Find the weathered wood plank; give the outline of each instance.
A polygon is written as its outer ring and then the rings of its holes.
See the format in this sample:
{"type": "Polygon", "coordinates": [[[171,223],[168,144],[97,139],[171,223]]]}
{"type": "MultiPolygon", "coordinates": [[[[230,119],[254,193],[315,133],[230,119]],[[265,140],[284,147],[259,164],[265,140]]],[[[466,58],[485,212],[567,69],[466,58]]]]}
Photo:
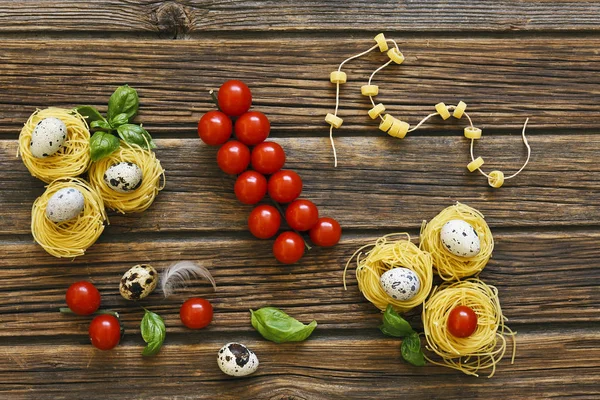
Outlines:
{"type": "MultiPolygon", "coordinates": [[[[283,308],[302,321],[317,319],[322,329],[374,329],[380,322],[380,312],[364,299],[358,291],[352,269],[348,276],[348,290],[344,291],[342,285],[342,271],[347,259],[359,246],[375,240],[376,236],[348,235],[336,247],[329,249],[314,248],[297,265],[285,266],[277,263],[271,252],[271,241],[237,239],[227,236],[202,239],[180,237],[140,240],[133,237],[124,237],[124,241],[101,242],[92,247],[87,255],[74,261],[54,259],[33,243],[1,242],[4,255],[0,260],[3,278],[0,282],[0,320],[3,326],[0,336],[44,336],[86,334],[88,321],[84,318],[60,315],[55,311],[64,304],[64,293],[70,284],[79,280],[92,280],[103,294],[103,307],[119,310],[127,330],[138,330],[142,312],[138,305],[122,299],[118,292],[119,279],[127,269],[137,263],[149,263],[160,269],[179,259],[199,260],[210,269],[218,284],[218,289],[215,293],[206,282],[198,282],[165,301],[158,291],[141,303],[162,315],[172,332],[183,332],[178,313],[182,300],[195,295],[206,297],[215,305],[215,319],[208,332],[246,332],[251,330],[248,309],[271,305],[283,308]]],[[[496,245],[493,258],[481,276],[486,282],[498,286],[504,312],[513,326],[523,324],[600,323],[600,295],[596,286],[600,276],[600,250],[597,245],[600,232],[545,232],[501,233],[495,235],[496,245]]],[[[420,319],[415,311],[410,318],[415,322],[420,319]]]]}
{"type": "Polygon", "coordinates": [[[23,2],[18,3],[8,0],[2,0],[0,4],[0,32],[95,32],[99,33],[154,32],[165,37],[184,37],[189,34],[209,32],[251,32],[330,31],[341,32],[349,30],[372,32],[378,26],[391,30],[409,33],[437,31],[451,32],[462,31],[476,32],[597,30],[600,25],[600,7],[595,1],[546,1],[534,0],[522,1],[470,2],[463,0],[453,0],[442,3],[430,0],[416,2],[387,0],[372,3],[355,0],[349,1],[235,1],[156,1],[152,0],[128,1],[97,0],[80,2],[74,0],[23,2]]]}
{"type": "MultiPolygon", "coordinates": [[[[169,42],[168,46],[161,40],[60,40],[42,41],[4,40],[0,57],[0,134],[14,138],[35,107],[60,106],[68,107],[90,103],[103,109],[116,85],[128,83],[139,90],[141,105],[139,118],[152,133],[162,135],[194,135],[199,117],[213,106],[206,91],[218,88],[225,80],[235,78],[243,79],[253,90],[255,108],[270,116],[274,133],[296,135],[309,132],[326,135],[325,114],[334,108],[335,89],[329,81],[329,74],[343,59],[366,49],[372,45],[371,35],[336,40],[317,38],[266,39],[210,39],[169,42]]],[[[381,85],[381,94],[376,100],[384,102],[392,113],[414,124],[432,111],[437,102],[455,103],[464,99],[476,124],[486,129],[520,129],[526,117],[531,117],[530,129],[567,129],[596,128],[600,123],[600,106],[597,101],[600,85],[598,70],[600,40],[594,37],[572,38],[523,38],[481,39],[435,38],[402,39],[400,45],[407,59],[401,66],[389,66],[374,82],[381,85]]],[[[346,121],[337,134],[343,135],[353,132],[377,132],[374,123],[365,112],[372,106],[359,90],[373,70],[388,59],[385,55],[372,53],[367,59],[348,63],[349,82],[341,88],[342,103],[340,115],[346,121]]],[[[455,131],[455,122],[436,120],[425,125],[424,131],[455,131]]]]}
{"type": "MultiPolygon", "coordinates": [[[[348,137],[336,139],[341,166],[334,168],[328,138],[277,138],[288,153],[287,167],[298,171],[304,179],[303,197],[313,200],[320,208],[322,214],[338,218],[345,229],[419,229],[422,219],[431,219],[443,208],[458,200],[481,210],[493,227],[552,226],[587,226],[600,224],[600,205],[597,192],[600,188],[599,167],[594,160],[600,149],[600,136],[594,134],[534,136],[529,139],[534,152],[530,164],[522,174],[497,191],[489,187],[485,178],[467,171],[469,141],[457,131],[454,137],[429,136],[408,137],[402,141],[382,135],[378,137],[348,137]]],[[[204,145],[197,139],[159,139],[157,153],[166,170],[167,186],[149,210],[138,216],[112,216],[104,235],[109,237],[117,233],[197,231],[208,232],[247,231],[247,218],[252,207],[239,204],[233,193],[234,178],[219,171],[215,161],[216,150],[204,145]]],[[[0,141],[0,168],[3,172],[0,215],[0,234],[28,234],[30,230],[30,208],[36,197],[43,192],[43,183],[31,177],[21,161],[16,158],[16,141],[0,141]]],[[[516,171],[524,160],[525,150],[518,135],[504,136],[491,134],[478,141],[476,151],[487,160],[487,171],[497,168],[507,171],[516,171]]]]}
{"type": "Polygon", "coordinates": [[[417,399],[438,398],[442,392],[445,398],[515,398],[516,393],[523,398],[564,398],[565,393],[582,398],[592,398],[600,389],[597,378],[600,371],[600,351],[597,345],[600,335],[594,330],[572,330],[559,334],[551,332],[519,333],[517,359],[513,366],[506,357],[499,365],[497,373],[492,379],[468,377],[456,371],[432,365],[417,369],[400,361],[399,340],[381,337],[378,331],[359,337],[339,337],[316,334],[309,341],[294,345],[279,345],[262,340],[231,335],[218,338],[204,336],[200,333],[189,333],[178,338],[187,343],[169,342],[169,336],[160,354],[151,360],[140,356],[142,347],[141,338],[129,339],[112,352],[100,352],[85,344],[21,345],[0,347],[4,361],[0,365],[0,392],[17,399],[39,394],[40,398],[88,398],[90,393],[101,392],[105,398],[127,393],[129,397],[157,399],[162,398],[275,399],[384,398],[401,394],[417,399]],[[261,363],[257,373],[245,379],[231,379],[222,374],[216,365],[215,356],[221,345],[231,340],[241,340],[256,352],[261,363]]]}

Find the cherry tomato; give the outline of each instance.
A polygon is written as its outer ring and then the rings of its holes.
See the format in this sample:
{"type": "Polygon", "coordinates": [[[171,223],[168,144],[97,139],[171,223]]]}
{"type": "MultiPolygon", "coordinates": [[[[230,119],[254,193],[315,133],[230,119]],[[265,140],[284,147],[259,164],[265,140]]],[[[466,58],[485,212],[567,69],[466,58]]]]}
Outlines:
{"type": "Polygon", "coordinates": [[[338,243],[341,237],[341,228],[339,224],[334,218],[323,217],[318,219],[317,223],[310,229],[309,234],[311,241],[316,245],[324,247],[331,247],[338,243]]]}
{"type": "Polygon", "coordinates": [[[477,327],[477,323],[478,319],[476,314],[473,309],[467,306],[457,306],[450,311],[447,322],[448,331],[454,336],[460,338],[464,338],[468,337],[474,333],[477,327]]]}
{"type": "Polygon", "coordinates": [[[255,171],[246,171],[238,177],[234,186],[234,192],[239,201],[245,204],[255,204],[262,200],[267,191],[267,180],[263,175],[255,171]]]}
{"type": "Polygon", "coordinates": [[[282,170],[273,174],[268,181],[268,192],[273,200],[279,203],[288,203],[296,199],[301,193],[303,184],[299,175],[293,171],[287,170],[282,170]]]}
{"type": "Polygon", "coordinates": [[[251,106],[252,100],[251,92],[247,85],[238,80],[229,80],[221,86],[218,92],[218,104],[222,112],[229,116],[239,116],[247,112],[251,106]]]}
{"type": "Polygon", "coordinates": [[[315,204],[308,200],[299,200],[292,201],[287,208],[285,215],[288,225],[293,229],[299,231],[305,231],[310,229],[318,222],[318,210],[315,204]]]}
{"type": "Polygon", "coordinates": [[[235,123],[235,134],[238,140],[247,145],[250,146],[256,145],[262,142],[268,137],[270,130],[270,123],[267,117],[263,113],[255,111],[250,111],[240,116],[235,123]]]}
{"type": "Polygon", "coordinates": [[[209,111],[201,117],[198,123],[198,135],[204,143],[214,146],[224,144],[231,136],[233,128],[232,122],[228,116],[222,112],[218,111],[209,111]]]}
{"type": "Polygon", "coordinates": [[[236,175],[246,170],[250,161],[250,152],[247,146],[237,141],[233,140],[223,144],[217,153],[217,162],[222,171],[228,174],[236,175]]]}
{"type": "Polygon", "coordinates": [[[292,264],[298,261],[303,256],[305,249],[304,241],[300,235],[291,231],[287,231],[280,234],[276,239],[273,245],[273,252],[276,259],[282,263],[287,264],[292,264]]]}
{"type": "Polygon", "coordinates": [[[111,315],[98,315],[91,321],[89,328],[89,335],[93,346],[101,350],[109,350],[117,346],[121,337],[121,332],[119,320],[115,317],[111,315]]]}
{"type": "Polygon", "coordinates": [[[209,325],[213,317],[213,309],[212,305],[209,301],[202,298],[190,298],[184,302],[180,309],[180,319],[185,326],[191,329],[200,329],[209,325]]]}
{"type": "Polygon", "coordinates": [[[263,142],[254,147],[251,154],[251,164],[254,170],[266,175],[272,174],[280,170],[284,165],[286,157],[283,148],[278,144],[274,142],[263,142]]]}
{"type": "Polygon", "coordinates": [[[260,239],[268,239],[275,235],[279,230],[281,222],[281,215],[275,207],[268,205],[261,205],[254,208],[251,212],[248,221],[249,230],[254,236],[260,239]]]}
{"type": "Polygon", "coordinates": [[[97,311],[100,305],[101,299],[99,291],[92,283],[85,281],[81,281],[72,284],[68,289],[66,293],[66,302],[69,309],[78,315],[89,315],[97,311]]]}

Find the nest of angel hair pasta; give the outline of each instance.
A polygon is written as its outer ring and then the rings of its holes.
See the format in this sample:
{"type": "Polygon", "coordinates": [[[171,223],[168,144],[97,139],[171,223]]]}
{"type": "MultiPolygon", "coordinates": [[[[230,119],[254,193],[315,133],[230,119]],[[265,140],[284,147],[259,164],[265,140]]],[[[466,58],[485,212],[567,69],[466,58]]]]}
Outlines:
{"type": "Polygon", "coordinates": [[[346,287],[345,277],[346,271],[351,261],[356,258],[356,275],[358,286],[364,297],[381,310],[385,310],[390,303],[396,311],[404,313],[422,304],[431,290],[433,277],[432,260],[430,254],[421,250],[410,241],[410,236],[406,233],[384,235],[375,242],[362,247],[356,251],[348,261],[344,273],[344,287],[346,287]],[[384,290],[380,283],[380,277],[387,271],[397,267],[402,267],[412,270],[418,277],[420,281],[420,288],[415,296],[405,301],[392,298],[384,290]]]}
{"type": "Polygon", "coordinates": [[[475,275],[482,271],[491,257],[494,245],[492,234],[482,214],[474,208],[457,202],[457,204],[446,208],[429,222],[424,221],[421,230],[421,248],[431,254],[433,261],[434,268],[443,280],[449,281],[475,275]],[[470,224],[475,230],[480,240],[480,252],[472,257],[462,257],[449,252],[442,242],[440,236],[440,232],[443,226],[451,220],[462,220],[470,224]]]}
{"type": "Polygon", "coordinates": [[[43,110],[38,110],[32,114],[23,127],[19,137],[19,148],[18,152],[31,175],[47,183],[59,178],[80,176],[89,168],[91,162],[90,149],[90,134],[84,117],[74,110],[58,108],[48,108],[43,110]],[[37,158],[32,155],[30,148],[32,133],[39,122],[46,118],[59,118],[67,126],[67,137],[63,145],[56,153],[44,158],[37,158]]]}
{"type": "Polygon", "coordinates": [[[466,374],[477,376],[480,370],[490,370],[489,377],[493,376],[497,364],[502,358],[506,352],[507,342],[505,336],[512,336],[513,350],[512,361],[514,362],[516,347],[514,337],[515,333],[503,324],[507,319],[503,316],[498,295],[498,290],[478,279],[469,279],[453,283],[446,283],[439,287],[434,289],[431,296],[424,305],[422,315],[427,348],[441,358],[441,361],[426,357],[432,363],[459,370],[466,374]],[[463,338],[454,336],[448,331],[447,325],[450,312],[457,306],[466,306],[471,308],[477,316],[477,327],[471,335],[463,338]]]}
{"type": "Polygon", "coordinates": [[[108,156],[92,164],[88,174],[90,183],[101,196],[106,206],[121,213],[136,213],[145,211],[153,202],[158,192],[164,188],[165,182],[164,171],[160,162],[152,151],[144,149],[137,145],[121,141],[120,148],[108,156]],[[124,193],[117,192],[108,186],[104,179],[104,175],[109,167],[122,162],[134,163],[142,170],[142,180],[140,186],[130,192],[124,193]]]}
{"type": "Polygon", "coordinates": [[[34,239],[40,245],[50,254],[56,257],[74,257],[83,255],[90,246],[94,244],[104,229],[104,221],[107,219],[102,199],[88,183],[82,179],[76,178],[63,178],[50,183],[43,194],[37,198],[32,207],[32,217],[31,228],[34,239]],[[46,207],[50,198],[59,190],[72,187],[77,188],[84,197],[84,209],[75,219],[59,223],[52,222],[46,215],[46,207]]]}

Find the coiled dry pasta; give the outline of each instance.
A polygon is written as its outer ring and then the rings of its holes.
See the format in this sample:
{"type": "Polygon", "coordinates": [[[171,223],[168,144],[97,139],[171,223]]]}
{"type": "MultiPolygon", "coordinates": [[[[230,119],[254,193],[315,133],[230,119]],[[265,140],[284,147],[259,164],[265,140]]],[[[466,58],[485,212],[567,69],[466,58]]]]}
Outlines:
{"type": "Polygon", "coordinates": [[[93,163],[88,173],[89,177],[90,183],[101,196],[106,206],[121,213],[133,213],[145,211],[153,202],[156,196],[164,187],[165,182],[164,171],[159,161],[151,150],[146,150],[137,145],[127,143],[121,140],[121,145],[119,149],[107,157],[93,163]],[[126,193],[120,193],[110,188],[106,183],[104,179],[104,175],[107,169],[121,162],[130,162],[135,164],[142,170],[142,182],[138,188],[126,193]]]}
{"type": "Polygon", "coordinates": [[[49,108],[42,110],[38,110],[32,114],[22,129],[19,138],[19,145],[18,156],[21,156],[26,167],[33,176],[47,183],[51,182],[57,179],[67,177],[75,177],[81,175],[89,168],[91,160],[89,143],[90,135],[87,125],[83,116],[73,110],[58,108],[49,108]],[[52,155],[45,158],[37,158],[32,155],[30,148],[31,137],[35,128],[40,121],[50,117],[59,118],[67,127],[67,137],[62,148],[52,155]]]}
{"type": "Polygon", "coordinates": [[[480,370],[491,369],[489,377],[494,375],[497,364],[505,354],[507,342],[505,336],[512,336],[513,348],[512,362],[514,362],[516,350],[515,333],[503,324],[508,320],[502,314],[497,288],[477,279],[468,280],[445,284],[434,289],[431,296],[424,304],[422,315],[425,336],[427,343],[427,349],[442,358],[442,362],[426,357],[429,361],[437,365],[446,366],[461,371],[466,374],[477,376],[480,370]],[[447,326],[449,313],[457,306],[469,306],[477,316],[477,326],[475,332],[468,337],[462,338],[456,337],[448,332],[447,326]]]}
{"type": "Polygon", "coordinates": [[[107,220],[102,199],[94,189],[90,187],[85,180],[77,178],[63,178],[50,183],[43,194],[37,198],[32,207],[32,217],[31,228],[34,239],[39,244],[50,254],[56,257],[74,257],[83,255],[87,249],[96,241],[104,229],[104,221],[107,220]],[[46,217],[46,208],[48,201],[59,189],[74,187],[81,192],[84,198],[84,208],[81,214],[75,219],[59,223],[54,223],[46,217]]]}
{"type": "Polygon", "coordinates": [[[424,221],[421,230],[421,248],[431,254],[433,261],[434,268],[443,280],[447,281],[460,279],[480,273],[484,268],[491,257],[494,245],[492,234],[482,214],[474,208],[468,206],[457,202],[458,203],[443,210],[434,218],[428,222],[424,221]],[[448,222],[456,219],[465,221],[472,225],[479,237],[480,241],[480,252],[476,256],[468,258],[455,255],[449,252],[443,244],[440,237],[440,232],[443,226],[448,222]]]}
{"type": "Polygon", "coordinates": [[[351,261],[356,258],[357,265],[356,274],[359,289],[369,301],[381,310],[385,310],[388,304],[392,305],[397,312],[404,313],[422,304],[431,290],[433,275],[431,255],[421,250],[410,241],[410,236],[406,233],[396,233],[383,236],[374,243],[364,246],[357,250],[347,262],[344,272],[344,288],[346,288],[345,275],[351,261]],[[403,267],[414,271],[420,281],[420,289],[414,297],[405,301],[392,298],[385,292],[380,283],[380,276],[388,270],[398,267],[403,267]],[[370,250],[363,254],[366,249],[370,250]]]}

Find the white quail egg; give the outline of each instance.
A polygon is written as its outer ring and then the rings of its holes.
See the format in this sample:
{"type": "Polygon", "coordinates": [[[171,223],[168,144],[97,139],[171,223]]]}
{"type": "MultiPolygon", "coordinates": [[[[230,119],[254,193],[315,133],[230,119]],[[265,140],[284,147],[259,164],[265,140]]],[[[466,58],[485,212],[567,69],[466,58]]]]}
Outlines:
{"type": "Polygon", "coordinates": [[[480,251],[480,240],[476,231],[472,225],[463,220],[450,220],[442,228],[440,232],[440,238],[443,244],[450,253],[461,257],[470,258],[476,256],[480,251]]]}
{"type": "Polygon", "coordinates": [[[54,154],[62,147],[67,137],[67,127],[63,121],[54,117],[49,117],[41,120],[34,129],[31,136],[30,146],[30,150],[33,156],[37,158],[44,158],[54,154]]]}
{"type": "Polygon", "coordinates": [[[419,278],[415,272],[407,268],[399,267],[386,271],[380,278],[380,283],[385,292],[394,299],[404,301],[412,299],[418,292],[420,288],[420,282],[419,278]]]}
{"type": "Polygon", "coordinates": [[[47,203],[45,213],[46,211],[46,217],[56,224],[76,218],[84,209],[85,201],[83,194],[76,187],[67,187],[59,190],[51,196],[47,203]]]}
{"type": "Polygon", "coordinates": [[[259,365],[258,359],[255,353],[242,344],[238,343],[228,343],[221,348],[218,353],[217,360],[220,369],[227,375],[239,377],[249,375],[256,371],[259,365]]]}
{"type": "Polygon", "coordinates": [[[107,169],[104,175],[104,180],[110,188],[120,193],[126,193],[137,189],[141,185],[143,176],[142,171],[136,164],[129,162],[120,162],[120,163],[113,165],[107,169]]]}
{"type": "Polygon", "coordinates": [[[128,300],[139,300],[144,298],[150,294],[156,288],[158,281],[158,275],[155,269],[151,266],[147,264],[141,264],[133,267],[126,272],[121,279],[119,288],[122,296],[128,300]]]}

